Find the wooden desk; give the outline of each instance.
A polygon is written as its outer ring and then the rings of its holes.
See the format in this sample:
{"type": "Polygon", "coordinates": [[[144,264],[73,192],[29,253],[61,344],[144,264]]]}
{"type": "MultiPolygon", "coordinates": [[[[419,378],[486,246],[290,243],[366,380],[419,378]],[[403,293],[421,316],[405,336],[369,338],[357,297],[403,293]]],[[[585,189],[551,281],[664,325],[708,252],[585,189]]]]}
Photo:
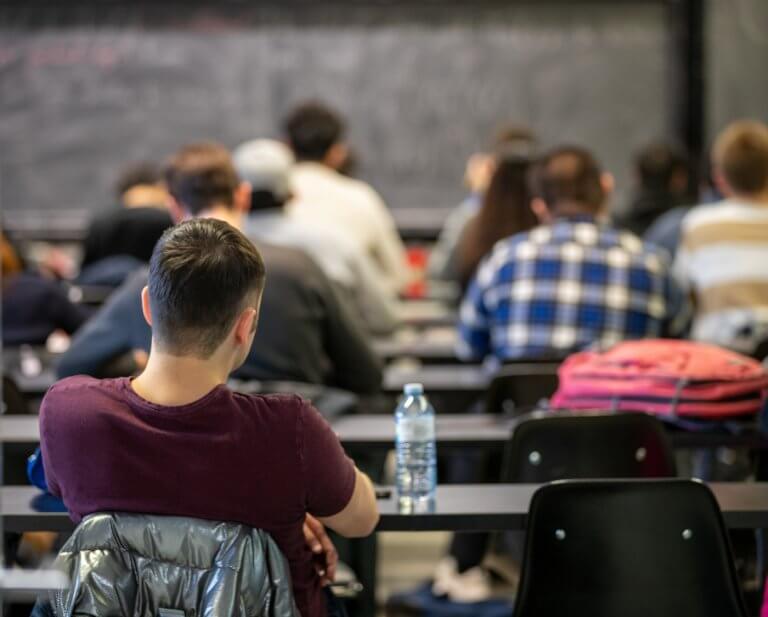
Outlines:
{"type": "MultiPolygon", "coordinates": [[[[427,514],[408,515],[399,513],[394,495],[379,501],[381,519],[376,531],[487,531],[524,529],[530,500],[538,485],[515,484],[447,485],[438,487],[435,512],[427,514]]],[[[34,487],[0,487],[0,513],[4,530],[11,532],[42,531],[70,532],[74,527],[58,500],[42,494],[34,487]]],[[[726,525],[733,529],[768,528],[768,483],[714,483],[709,485],[713,491],[723,513],[726,525]]]]}

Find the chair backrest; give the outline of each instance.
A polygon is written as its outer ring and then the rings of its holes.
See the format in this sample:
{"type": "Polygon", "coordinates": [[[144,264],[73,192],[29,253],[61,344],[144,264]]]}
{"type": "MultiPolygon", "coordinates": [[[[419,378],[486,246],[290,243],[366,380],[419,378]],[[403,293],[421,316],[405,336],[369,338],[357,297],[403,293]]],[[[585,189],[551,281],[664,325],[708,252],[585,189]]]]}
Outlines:
{"type": "Polygon", "coordinates": [[[534,494],[529,512],[526,545],[514,617],[668,617],[677,616],[716,617],[744,617],[746,612],[740,592],[727,535],[718,506],[710,490],[703,483],[687,480],[565,481],[544,486],[534,494]]]}
{"type": "Polygon", "coordinates": [[[557,371],[559,363],[550,359],[541,359],[523,363],[506,365],[497,373],[491,381],[486,392],[486,412],[495,414],[504,413],[511,415],[522,414],[539,406],[542,401],[547,399],[554,394],[558,387],[558,376],[557,371]]]}
{"type": "Polygon", "coordinates": [[[629,413],[621,414],[565,414],[545,413],[528,417],[517,424],[508,443],[502,475],[505,482],[540,483],[563,479],[608,478],[639,478],[670,477],[675,475],[674,456],[661,422],[650,415],[629,413]]]}
{"type": "Polygon", "coordinates": [[[52,593],[50,603],[57,617],[70,617],[74,615],[141,615],[147,617],[198,617],[202,615],[241,615],[271,617],[299,617],[293,598],[288,566],[281,552],[268,534],[241,524],[216,522],[182,517],[116,513],[97,513],[84,518],[61,550],[55,564],[72,582],[69,588],[52,593]]]}

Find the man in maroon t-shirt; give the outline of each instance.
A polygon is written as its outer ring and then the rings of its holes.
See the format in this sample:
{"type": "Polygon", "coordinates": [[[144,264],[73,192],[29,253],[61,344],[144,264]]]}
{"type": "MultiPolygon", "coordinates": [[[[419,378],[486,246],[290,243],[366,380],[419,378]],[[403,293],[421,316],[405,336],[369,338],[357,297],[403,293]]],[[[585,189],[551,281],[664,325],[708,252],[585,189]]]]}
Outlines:
{"type": "MultiPolygon", "coordinates": [[[[145,317],[152,327],[152,345],[145,371],[137,377],[101,380],[80,376],[65,379],[49,389],[40,412],[41,440],[46,476],[51,492],[61,496],[74,522],[97,511],[121,511],[184,516],[243,523],[270,532],[289,562],[297,606],[304,617],[321,617],[327,613],[322,586],[334,578],[336,554],[323,529],[324,524],[346,537],[370,535],[379,519],[372,484],[345,455],[337,438],[320,414],[306,401],[291,395],[247,396],[230,391],[226,385],[229,374],[243,362],[254,339],[265,276],[265,265],[253,244],[225,221],[195,218],[167,231],[156,247],[150,265],[149,283],[141,295],[145,317]]],[[[190,194],[200,190],[199,176],[217,179],[201,172],[199,159],[190,173],[190,194]]]]}

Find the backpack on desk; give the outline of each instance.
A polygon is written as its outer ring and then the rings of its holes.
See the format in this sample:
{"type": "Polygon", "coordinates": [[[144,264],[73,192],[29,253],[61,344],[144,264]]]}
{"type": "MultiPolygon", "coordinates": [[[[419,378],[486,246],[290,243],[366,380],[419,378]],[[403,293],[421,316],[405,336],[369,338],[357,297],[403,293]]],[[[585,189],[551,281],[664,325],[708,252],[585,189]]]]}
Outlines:
{"type": "Polygon", "coordinates": [[[768,386],[768,375],[760,363],[748,357],[708,344],[688,341],[655,339],[623,342],[603,352],[585,351],[570,356],[559,369],[559,388],[551,400],[552,409],[635,411],[670,417],[686,417],[718,420],[755,415],[762,407],[768,386]]]}

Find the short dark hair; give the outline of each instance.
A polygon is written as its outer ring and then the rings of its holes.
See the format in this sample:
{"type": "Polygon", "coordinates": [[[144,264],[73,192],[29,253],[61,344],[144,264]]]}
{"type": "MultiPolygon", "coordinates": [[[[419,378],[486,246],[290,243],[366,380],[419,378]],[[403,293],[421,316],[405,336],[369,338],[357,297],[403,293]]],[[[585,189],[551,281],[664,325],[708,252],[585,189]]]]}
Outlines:
{"type": "Polygon", "coordinates": [[[751,194],[758,193],[768,188],[768,126],[762,122],[751,120],[741,120],[731,124],[718,136],[713,149],[713,161],[715,166],[723,175],[725,179],[732,189],[740,193],[751,194]]]}
{"type": "Polygon", "coordinates": [[[200,142],[183,147],[167,161],[164,171],[164,175],[168,190],[177,202],[194,216],[217,204],[232,206],[234,202],[234,194],[240,182],[229,152],[224,146],[213,142],[200,142]]]}
{"type": "Polygon", "coordinates": [[[254,304],[264,287],[266,274],[264,262],[256,247],[239,231],[225,222],[214,219],[190,219],[167,230],[158,242],[151,257],[148,283],[153,325],[153,336],[162,349],[175,355],[191,355],[207,359],[223,342],[238,316],[250,303],[254,304]]]}
{"type": "Polygon", "coordinates": [[[317,101],[311,101],[298,106],[289,114],[284,123],[284,130],[291,147],[297,160],[314,161],[321,161],[326,155],[332,146],[341,140],[345,130],[344,124],[339,115],[327,106],[317,101]]]}
{"type": "Polygon", "coordinates": [[[521,157],[531,158],[537,142],[535,135],[532,130],[522,125],[508,124],[499,128],[494,137],[491,147],[491,151],[501,158],[518,156],[521,157]]]}
{"type": "Polygon", "coordinates": [[[141,161],[130,164],[122,169],[115,184],[115,192],[118,198],[122,198],[125,193],[136,186],[145,185],[156,185],[162,183],[162,177],[161,170],[158,164],[148,161],[141,161]]]}
{"type": "Polygon", "coordinates": [[[653,190],[669,190],[676,173],[688,173],[688,158],[682,150],[670,144],[660,142],[650,144],[639,150],[635,156],[634,162],[642,187],[653,190]]]}
{"type": "Polygon", "coordinates": [[[601,181],[601,170],[592,154],[580,146],[562,146],[548,152],[532,169],[530,187],[533,195],[543,200],[552,211],[556,212],[562,203],[577,203],[594,212],[598,211],[606,198],[601,181]]]}

